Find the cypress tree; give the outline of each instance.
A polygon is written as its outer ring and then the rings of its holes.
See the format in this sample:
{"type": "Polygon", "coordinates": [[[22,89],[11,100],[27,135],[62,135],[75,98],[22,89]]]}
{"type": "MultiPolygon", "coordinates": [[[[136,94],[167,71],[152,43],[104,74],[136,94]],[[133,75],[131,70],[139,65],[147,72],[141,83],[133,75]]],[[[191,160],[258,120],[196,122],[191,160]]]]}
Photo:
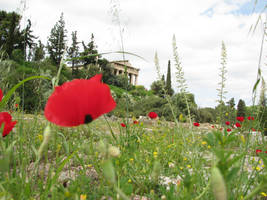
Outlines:
{"type": "Polygon", "coordinates": [[[170,61],[169,59],[168,64],[167,76],[166,81],[166,91],[168,95],[172,96],[174,92],[171,85],[171,66],[170,61]]]}
{"type": "Polygon", "coordinates": [[[237,106],[237,117],[244,117],[246,116],[245,112],[246,114],[246,107],[245,102],[241,99],[240,99],[237,106]]]}

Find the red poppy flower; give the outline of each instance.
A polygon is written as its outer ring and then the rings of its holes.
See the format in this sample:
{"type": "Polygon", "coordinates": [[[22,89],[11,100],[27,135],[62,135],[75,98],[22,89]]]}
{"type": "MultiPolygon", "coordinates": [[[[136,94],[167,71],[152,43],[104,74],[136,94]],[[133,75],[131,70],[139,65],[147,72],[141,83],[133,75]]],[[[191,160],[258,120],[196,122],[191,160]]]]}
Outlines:
{"type": "Polygon", "coordinates": [[[250,120],[254,120],[254,117],[248,116],[247,119],[250,120]]]}
{"type": "Polygon", "coordinates": [[[235,125],[237,126],[235,127],[241,127],[241,124],[237,122],[235,125]]]}
{"type": "Polygon", "coordinates": [[[197,127],[200,125],[199,123],[195,122],[192,124],[197,127]]]}
{"type": "Polygon", "coordinates": [[[122,123],[120,124],[122,127],[126,127],[126,124],[122,123]]]}
{"type": "Polygon", "coordinates": [[[18,104],[15,104],[16,109],[18,106],[18,104]]]}
{"type": "Polygon", "coordinates": [[[3,94],[2,90],[0,88],[0,102],[2,100],[3,94]]]}
{"type": "Polygon", "coordinates": [[[227,130],[227,132],[231,132],[232,131],[229,127],[227,130]]]}
{"type": "Polygon", "coordinates": [[[252,131],[256,131],[256,129],[252,128],[251,129],[252,131]]]}
{"type": "Polygon", "coordinates": [[[230,122],[228,121],[225,122],[226,125],[230,125],[230,122]]]}
{"type": "Polygon", "coordinates": [[[158,117],[157,113],[153,112],[151,112],[147,115],[152,119],[154,119],[158,117]]]}
{"type": "Polygon", "coordinates": [[[4,137],[10,133],[10,132],[14,127],[17,122],[18,121],[12,121],[12,116],[7,112],[0,112],[0,126],[1,128],[3,124],[4,126],[2,136],[4,137]]]}
{"type": "Polygon", "coordinates": [[[67,82],[60,86],[57,86],[52,94],[49,98],[46,105],[44,113],[47,120],[58,125],[68,127],[77,126],[83,124],[89,123],[103,114],[111,111],[116,107],[116,103],[112,97],[108,85],[101,82],[102,74],[98,74],[88,80],[84,79],[77,79],[67,82]]]}
{"type": "Polygon", "coordinates": [[[139,122],[136,120],[133,121],[134,124],[138,124],[139,122]]]}
{"type": "Polygon", "coordinates": [[[212,125],[211,128],[214,128],[216,126],[212,125]]]}
{"type": "Polygon", "coordinates": [[[263,150],[257,149],[256,150],[256,154],[263,152],[261,151],[263,150]]]}
{"type": "Polygon", "coordinates": [[[237,117],[236,119],[241,122],[245,121],[244,120],[244,117],[240,116],[242,117],[237,117]]]}

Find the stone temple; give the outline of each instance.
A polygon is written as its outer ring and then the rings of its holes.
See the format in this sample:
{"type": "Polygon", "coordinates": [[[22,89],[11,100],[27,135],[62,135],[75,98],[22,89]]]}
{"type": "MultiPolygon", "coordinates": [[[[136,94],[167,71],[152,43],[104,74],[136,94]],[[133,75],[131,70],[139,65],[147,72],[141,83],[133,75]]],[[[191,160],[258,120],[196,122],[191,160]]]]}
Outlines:
{"type": "Polygon", "coordinates": [[[123,75],[125,71],[125,68],[127,68],[127,73],[129,80],[129,82],[133,85],[137,85],[137,82],[140,69],[134,67],[130,64],[129,60],[119,60],[117,61],[112,61],[110,62],[111,66],[113,69],[113,73],[116,75],[123,75]]]}

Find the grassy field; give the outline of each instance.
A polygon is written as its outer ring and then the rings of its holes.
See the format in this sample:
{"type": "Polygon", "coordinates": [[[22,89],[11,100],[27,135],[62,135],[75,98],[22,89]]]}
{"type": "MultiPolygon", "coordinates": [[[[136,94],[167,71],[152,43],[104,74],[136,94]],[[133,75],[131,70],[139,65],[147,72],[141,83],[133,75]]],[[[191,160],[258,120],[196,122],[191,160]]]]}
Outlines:
{"type": "Polygon", "coordinates": [[[246,119],[242,122],[240,128],[232,128],[227,131],[228,125],[221,126],[208,124],[188,128],[186,124],[176,124],[156,119],[147,119],[140,121],[133,119],[114,119],[103,117],[99,118],[88,125],[84,125],[73,128],[63,128],[49,124],[49,138],[46,127],[48,123],[42,115],[28,115],[18,112],[11,115],[18,121],[12,132],[1,140],[0,163],[0,175],[1,179],[0,190],[0,199],[120,199],[226,199],[265,199],[267,195],[266,150],[266,141],[261,133],[251,130],[254,122],[246,119]],[[126,124],[124,128],[120,123],[126,124]],[[41,145],[43,149],[40,153],[41,145]]]}

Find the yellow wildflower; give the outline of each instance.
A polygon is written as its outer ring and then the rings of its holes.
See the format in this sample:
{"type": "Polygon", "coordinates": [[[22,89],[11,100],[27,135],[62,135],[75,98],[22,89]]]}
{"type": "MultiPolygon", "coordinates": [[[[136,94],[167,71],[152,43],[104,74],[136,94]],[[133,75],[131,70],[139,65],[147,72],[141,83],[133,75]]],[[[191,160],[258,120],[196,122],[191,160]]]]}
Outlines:
{"type": "Polygon", "coordinates": [[[261,168],[257,166],[256,169],[258,171],[262,170],[261,169],[261,168]]]}
{"type": "Polygon", "coordinates": [[[187,168],[191,168],[191,165],[187,165],[187,168]]]}
{"type": "Polygon", "coordinates": [[[86,196],[87,197],[85,194],[81,194],[80,196],[80,200],[86,200],[86,196]]]}
{"type": "Polygon", "coordinates": [[[157,152],[153,152],[154,159],[155,158],[157,158],[158,154],[157,152]]]}
{"type": "Polygon", "coordinates": [[[43,136],[44,135],[40,134],[37,136],[40,142],[44,141],[43,140],[43,136]]]}
{"type": "Polygon", "coordinates": [[[130,162],[133,162],[135,160],[132,158],[130,158],[130,162]]]}
{"type": "Polygon", "coordinates": [[[208,145],[208,149],[212,148],[210,147],[212,146],[208,145]]]}
{"type": "Polygon", "coordinates": [[[267,197],[267,194],[265,192],[261,192],[261,195],[265,197],[267,197]]]}
{"type": "Polygon", "coordinates": [[[185,157],[182,159],[185,161],[187,161],[187,158],[185,157]]]}
{"type": "Polygon", "coordinates": [[[128,179],[128,183],[131,183],[133,181],[130,179],[128,179]]]}
{"type": "Polygon", "coordinates": [[[202,141],[202,145],[206,145],[208,143],[206,141],[202,141]]]}

